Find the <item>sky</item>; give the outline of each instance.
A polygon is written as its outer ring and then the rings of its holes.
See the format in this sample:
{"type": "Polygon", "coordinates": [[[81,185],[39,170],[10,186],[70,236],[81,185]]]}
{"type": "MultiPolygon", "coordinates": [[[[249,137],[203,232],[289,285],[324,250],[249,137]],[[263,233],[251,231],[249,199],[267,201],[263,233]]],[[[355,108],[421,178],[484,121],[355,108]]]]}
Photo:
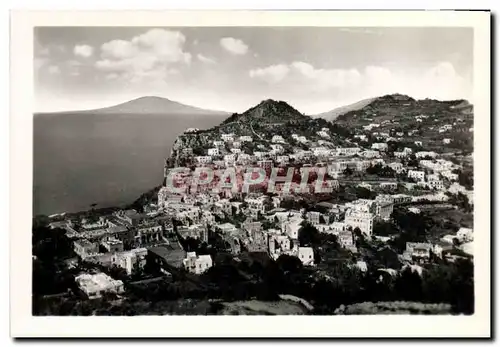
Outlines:
{"type": "Polygon", "coordinates": [[[266,99],[284,100],[305,114],[317,114],[367,98],[393,93],[406,94],[418,99],[429,98],[443,100],[472,98],[473,32],[472,28],[431,28],[305,27],[47,27],[36,27],[34,33],[34,64],[36,112],[43,112],[90,109],[109,106],[144,96],[159,96],[201,108],[234,112],[241,112],[266,99]]]}

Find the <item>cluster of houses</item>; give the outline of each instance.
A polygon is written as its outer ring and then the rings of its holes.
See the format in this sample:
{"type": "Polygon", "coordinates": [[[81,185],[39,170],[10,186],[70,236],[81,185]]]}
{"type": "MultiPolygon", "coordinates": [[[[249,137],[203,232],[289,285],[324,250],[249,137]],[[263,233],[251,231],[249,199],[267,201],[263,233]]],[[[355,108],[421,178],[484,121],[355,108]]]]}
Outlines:
{"type": "MultiPolygon", "coordinates": [[[[133,210],[121,210],[95,220],[70,220],[54,223],[53,227],[65,228],[67,237],[73,240],[75,254],[84,261],[107,266],[122,267],[129,275],[149,262],[156,265],[167,274],[182,269],[196,275],[202,274],[212,267],[215,261],[210,256],[182,249],[180,239],[192,238],[209,243],[209,232],[215,232],[223,239],[226,250],[235,256],[246,251],[267,252],[273,260],[284,254],[297,257],[305,266],[315,266],[314,248],[299,244],[299,230],[306,223],[313,225],[319,232],[336,235],[341,246],[356,253],[356,229],[368,239],[373,237],[374,223],[378,220],[389,220],[395,205],[423,200],[446,201],[447,197],[443,192],[464,192],[463,187],[457,183],[458,177],[454,170],[460,167],[440,157],[436,152],[422,151],[414,152],[419,167],[405,167],[403,159],[413,154],[411,147],[394,153],[396,160],[387,157],[388,143],[391,138],[388,133],[373,133],[382,142],[375,142],[368,149],[354,144],[349,147],[339,147],[328,141],[333,137],[328,128],[322,128],[312,139],[296,133],[285,139],[282,135],[275,135],[265,144],[254,140],[254,136],[222,132],[201,155],[193,156],[193,148],[176,145],[176,152],[191,158],[194,167],[233,168],[240,169],[252,165],[266,169],[294,164],[304,168],[326,167],[330,179],[340,179],[347,169],[363,172],[371,166],[380,165],[387,167],[414,180],[418,186],[431,190],[429,194],[417,196],[401,194],[379,194],[374,200],[360,199],[342,205],[323,203],[323,212],[287,210],[280,207],[283,200],[293,198],[293,190],[285,190],[282,183],[277,183],[276,193],[270,196],[258,191],[242,193],[239,188],[236,193],[230,187],[219,192],[210,184],[194,191],[188,190],[181,194],[173,192],[165,186],[159,190],[156,203],[144,207],[143,214],[133,210]],[[252,151],[246,150],[251,142],[252,151]]],[[[105,291],[120,293],[124,285],[100,273],[79,275],[76,280],[81,289],[90,298],[98,297],[105,291]]],[[[416,259],[428,259],[431,253],[442,254],[443,244],[408,243],[402,258],[410,264],[416,259]]],[[[458,242],[465,245],[472,243],[472,230],[462,228],[454,235],[447,235],[440,241],[448,245],[458,242]]],[[[399,182],[382,182],[380,186],[394,190],[399,182]]],[[[372,123],[363,128],[367,131],[378,128],[380,124],[372,123]]],[[[189,181],[191,174],[186,172],[176,179],[189,181]]],[[[367,135],[357,134],[356,139],[365,140],[367,135]]],[[[334,189],[338,181],[327,181],[334,189]]],[[[199,129],[188,129],[186,133],[196,133],[199,129]]],[[[163,171],[167,180],[168,167],[163,171]]],[[[376,237],[384,242],[389,238],[376,237]]],[[[419,213],[415,207],[411,212],[419,213]]]]}

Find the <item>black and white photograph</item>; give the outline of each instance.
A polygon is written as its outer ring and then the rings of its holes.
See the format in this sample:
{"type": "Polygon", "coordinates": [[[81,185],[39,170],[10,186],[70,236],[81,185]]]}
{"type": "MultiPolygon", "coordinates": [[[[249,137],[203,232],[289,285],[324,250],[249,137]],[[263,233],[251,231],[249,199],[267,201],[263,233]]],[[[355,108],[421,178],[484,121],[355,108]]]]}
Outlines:
{"type": "Polygon", "coordinates": [[[385,25],[362,19],[325,25],[285,24],[286,13],[275,13],[255,26],[242,19],[242,25],[195,24],[153,20],[130,25],[109,23],[33,25],[29,45],[33,85],[30,125],[30,181],[22,182],[31,195],[18,202],[29,229],[15,231],[31,236],[29,275],[31,317],[91,316],[91,321],[102,316],[206,316],[291,316],[306,320],[318,317],[359,316],[394,317],[401,322],[415,316],[469,319],[489,313],[489,89],[478,98],[478,69],[478,46],[489,59],[489,12],[465,13],[445,23],[385,25]],[[482,41],[478,43],[478,29],[471,25],[453,25],[458,17],[488,24],[482,41]],[[485,196],[478,200],[478,185],[485,196]],[[476,280],[483,275],[481,291],[476,280]],[[478,256],[485,267],[478,269],[478,256]]]}

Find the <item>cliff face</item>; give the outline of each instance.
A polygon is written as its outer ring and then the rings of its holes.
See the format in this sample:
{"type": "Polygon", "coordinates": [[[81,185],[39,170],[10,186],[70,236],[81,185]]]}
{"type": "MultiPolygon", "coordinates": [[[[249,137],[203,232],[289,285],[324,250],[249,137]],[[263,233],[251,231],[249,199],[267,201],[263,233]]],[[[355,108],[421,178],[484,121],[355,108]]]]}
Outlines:
{"type": "Polygon", "coordinates": [[[171,151],[170,156],[167,160],[170,167],[183,165],[182,159],[192,156],[198,156],[204,154],[202,150],[210,145],[211,139],[211,131],[197,131],[195,132],[183,133],[176,138],[172,147],[171,151]]]}

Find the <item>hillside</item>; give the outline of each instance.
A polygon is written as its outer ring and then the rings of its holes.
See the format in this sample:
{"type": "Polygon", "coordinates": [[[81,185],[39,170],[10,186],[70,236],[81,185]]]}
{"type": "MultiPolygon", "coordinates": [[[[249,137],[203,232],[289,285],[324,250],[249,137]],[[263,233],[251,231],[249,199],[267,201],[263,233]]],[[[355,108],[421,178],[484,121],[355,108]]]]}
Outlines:
{"type": "Polygon", "coordinates": [[[56,114],[129,114],[138,115],[142,114],[157,115],[219,115],[217,116],[228,114],[227,112],[202,109],[197,107],[187,105],[161,97],[149,96],[145,96],[116,105],[104,108],[89,110],[60,112],[56,114]]]}
{"type": "MultiPolygon", "coordinates": [[[[242,113],[234,113],[218,125],[206,130],[185,133],[176,138],[168,165],[186,164],[185,160],[192,160],[189,155],[182,154],[182,148],[191,148],[194,155],[207,155],[209,148],[213,147],[213,141],[221,141],[222,134],[232,134],[236,137],[245,136],[252,136],[252,142],[245,142],[240,145],[242,153],[252,154],[256,151],[268,151],[277,142],[273,142],[273,137],[278,134],[283,140],[279,142],[285,152],[290,152],[296,149],[308,150],[310,147],[321,146],[335,147],[344,145],[346,137],[350,134],[349,130],[320,118],[312,118],[301,113],[286,102],[268,99],[261,102],[255,106],[242,113]],[[297,140],[294,136],[302,136],[308,139],[306,144],[297,140]],[[320,134],[322,129],[327,129],[328,135],[320,134]]],[[[221,149],[221,154],[231,153],[229,147],[221,149]]]]}
{"type": "Polygon", "coordinates": [[[461,150],[472,151],[473,143],[472,129],[473,125],[473,106],[465,100],[442,101],[430,99],[417,100],[405,95],[393,94],[376,98],[362,108],[350,111],[338,116],[334,122],[338,125],[352,129],[359,133],[365,132],[368,136],[373,133],[379,133],[387,134],[399,141],[413,143],[419,140],[426,149],[440,152],[445,151],[451,152],[461,150]],[[450,143],[444,144],[444,139],[449,139],[450,143]]]}
{"type": "Polygon", "coordinates": [[[286,122],[291,121],[303,121],[309,119],[309,118],[298,111],[284,101],[277,101],[270,99],[268,99],[263,101],[241,114],[234,114],[222,123],[241,122],[261,122],[269,124],[286,122]]]}
{"type": "Polygon", "coordinates": [[[312,116],[315,118],[321,118],[325,119],[329,121],[333,121],[338,117],[346,113],[351,111],[355,111],[361,109],[366,106],[370,104],[376,98],[368,98],[349,105],[342,106],[329,111],[318,114],[312,116]]]}

